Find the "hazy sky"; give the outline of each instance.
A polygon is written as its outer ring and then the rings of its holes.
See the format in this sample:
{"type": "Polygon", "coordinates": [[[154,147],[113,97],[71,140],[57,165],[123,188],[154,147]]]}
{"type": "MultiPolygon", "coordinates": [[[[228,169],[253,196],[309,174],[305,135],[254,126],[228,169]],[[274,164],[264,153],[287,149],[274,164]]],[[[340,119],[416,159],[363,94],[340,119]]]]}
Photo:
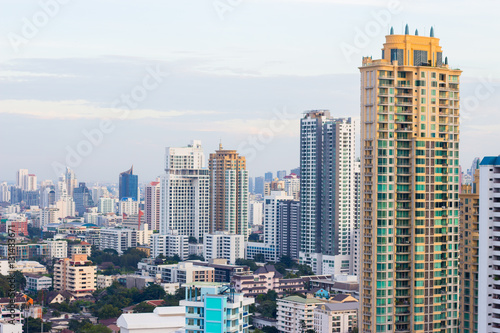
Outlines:
{"type": "Polygon", "coordinates": [[[17,168],[27,168],[40,179],[57,179],[58,167],[70,163],[80,181],[117,181],[119,172],[126,170],[133,164],[141,182],[150,181],[162,173],[165,146],[185,146],[193,139],[201,139],[207,155],[215,150],[221,140],[225,149],[238,149],[247,157],[250,176],[258,176],[269,170],[290,169],[299,165],[299,120],[303,111],[313,109],[329,109],[334,116],[359,116],[359,66],[364,55],[380,58],[382,45],[391,25],[399,35],[405,23],[409,23],[411,35],[417,28],[420,35],[428,35],[432,25],[451,66],[462,70],[461,163],[467,168],[475,156],[500,154],[500,112],[499,19],[500,1],[481,1],[275,0],[44,0],[37,1],[1,0],[0,8],[0,180],[14,181],[17,168]]]}

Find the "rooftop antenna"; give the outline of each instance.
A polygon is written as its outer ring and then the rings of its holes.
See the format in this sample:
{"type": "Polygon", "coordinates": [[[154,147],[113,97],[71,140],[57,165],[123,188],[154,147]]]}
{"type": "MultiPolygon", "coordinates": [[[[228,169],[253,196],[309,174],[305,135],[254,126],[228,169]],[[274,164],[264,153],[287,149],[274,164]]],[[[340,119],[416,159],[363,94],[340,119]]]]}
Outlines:
{"type": "Polygon", "coordinates": [[[222,143],[222,141],[220,137],[219,150],[223,150],[222,143]]]}

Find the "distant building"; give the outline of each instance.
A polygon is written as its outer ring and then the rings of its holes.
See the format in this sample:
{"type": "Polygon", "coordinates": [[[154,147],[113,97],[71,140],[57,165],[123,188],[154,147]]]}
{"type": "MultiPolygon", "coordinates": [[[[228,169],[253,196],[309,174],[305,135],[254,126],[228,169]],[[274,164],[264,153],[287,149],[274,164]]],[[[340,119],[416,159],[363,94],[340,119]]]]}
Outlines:
{"type": "Polygon", "coordinates": [[[263,197],[264,193],[264,186],[265,180],[264,182],[264,177],[255,177],[254,180],[254,191],[253,193],[262,195],[263,197]]]}
{"type": "Polygon", "coordinates": [[[133,174],[133,166],[128,170],[120,173],[119,178],[119,199],[122,200],[125,198],[130,198],[135,201],[139,201],[138,184],[138,176],[133,174]]]}
{"type": "Polygon", "coordinates": [[[350,301],[338,302],[327,302],[322,304],[318,304],[314,311],[314,331],[317,333],[329,333],[333,332],[348,333],[352,332],[357,326],[359,304],[357,300],[351,297],[350,296],[350,301]]]}
{"type": "Polygon", "coordinates": [[[83,216],[83,215],[88,209],[86,208],[95,207],[90,190],[87,187],[84,182],[80,182],[78,187],[73,190],[73,198],[75,205],[75,210],[79,216],[83,216]]]}
{"type": "Polygon", "coordinates": [[[98,212],[102,214],[111,213],[115,213],[116,211],[115,202],[116,200],[112,198],[105,198],[101,197],[98,201],[98,212]]]}
{"type": "Polygon", "coordinates": [[[121,216],[125,215],[124,214],[132,216],[137,216],[139,213],[139,202],[136,200],[132,198],[122,198],[119,202],[118,214],[121,216]]]}
{"type": "Polygon", "coordinates": [[[300,200],[300,177],[293,173],[292,174],[285,176],[284,177],[284,189],[287,194],[287,195],[292,196],[294,200],[300,200]]]}
{"type": "Polygon", "coordinates": [[[144,199],[145,222],[149,225],[149,230],[160,230],[160,224],[160,200],[161,184],[160,179],[156,179],[158,180],[148,183],[145,188],[144,199]]]}
{"type": "Polygon", "coordinates": [[[265,182],[269,182],[273,181],[273,172],[266,172],[264,178],[265,182]]]}
{"type": "Polygon", "coordinates": [[[116,281],[117,277],[116,276],[108,275],[100,275],[100,274],[96,276],[96,285],[97,289],[104,289],[111,286],[114,281],[116,281]]]}
{"type": "Polygon", "coordinates": [[[248,172],[246,169],[246,161],[245,157],[239,155],[236,150],[224,150],[220,144],[219,149],[214,153],[210,154],[209,162],[210,182],[211,224],[211,232],[224,231],[233,234],[243,235],[245,240],[247,239],[248,227],[248,172]]]}

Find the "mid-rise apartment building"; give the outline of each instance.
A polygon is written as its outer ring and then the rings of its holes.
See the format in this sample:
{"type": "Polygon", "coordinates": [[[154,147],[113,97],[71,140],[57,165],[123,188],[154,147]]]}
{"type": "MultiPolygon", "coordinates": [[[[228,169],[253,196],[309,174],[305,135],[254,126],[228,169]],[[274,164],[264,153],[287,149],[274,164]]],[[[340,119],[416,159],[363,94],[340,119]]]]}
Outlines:
{"type": "Polygon", "coordinates": [[[203,241],[204,243],[204,257],[206,260],[213,259],[227,259],[230,264],[235,264],[236,260],[240,258],[244,258],[245,252],[245,248],[244,235],[235,234],[231,234],[227,232],[217,232],[213,234],[206,234],[203,241]]]}
{"type": "Polygon", "coordinates": [[[70,292],[74,297],[80,297],[90,295],[96,290],[96,266],[91,261],[87,259],[87,255],[83,254],[79,255],[73,255],[71,259],[67,258],[61,259],[54,266],[54,289],[57,290],[70,292]]]}

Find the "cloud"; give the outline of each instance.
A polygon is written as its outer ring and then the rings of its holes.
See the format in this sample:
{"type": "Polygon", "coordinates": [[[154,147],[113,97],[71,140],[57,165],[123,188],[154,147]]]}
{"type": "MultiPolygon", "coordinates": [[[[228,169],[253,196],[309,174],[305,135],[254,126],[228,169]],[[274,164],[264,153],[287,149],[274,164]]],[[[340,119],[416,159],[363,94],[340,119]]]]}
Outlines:
{"type": "Polygon", "coordinates": [[[0,100],[0,114],[7,114],[24,115],[44,119],[64,119],[68,120],[87,119],[126,119],[130,120],[145,119],[163,119],[193,115],[214,114],[219,112],[207,110],[172,110],[164,111],[149,109],[135,109],[131,110],[115,108],[108,108],[100,107],[84,100],[68,100],[57,102],[51,101],[29,100],[0,100]]]}

